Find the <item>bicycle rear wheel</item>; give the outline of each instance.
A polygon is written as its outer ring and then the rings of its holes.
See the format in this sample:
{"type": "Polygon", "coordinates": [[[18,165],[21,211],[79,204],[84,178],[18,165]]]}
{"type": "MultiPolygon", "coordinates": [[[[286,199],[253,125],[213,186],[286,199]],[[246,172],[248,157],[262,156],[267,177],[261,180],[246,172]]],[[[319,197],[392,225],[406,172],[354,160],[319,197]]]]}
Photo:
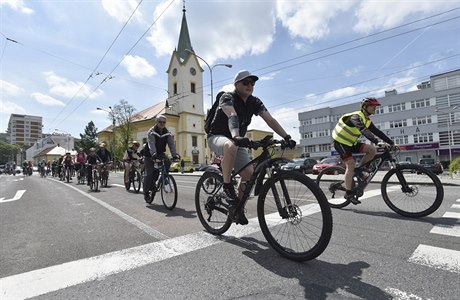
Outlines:
{"type": "Polygon", "coordinates": [[[101,179],[101,187],[107,187],[108,185],[108,175],[105,170],[104,173],[100,176],[102,176],[101,179]]]}
{"type": "Polygon", "coordinates": [[[177,186],[174,177],[173,178],[170,174],[164,176],[164,180],[160,180],[160,188],[162,201],[165,207],[170,210],[174,209],[177,203],[177,199],[178,195],[177,190],[177,186]]]}
{"type": "MultiPolygon", "coordinates": [[[[131,173],[128,177],[128,182],[125,182],[125,188],[128,192],[129,191],[131,184],[131,173]]],[[[126,178],[126,169],[124,173],[124,178],[126,178]]]]}
{"type": "Polygon", "coordinates": [[[227,206],[222,202],[224,201],[221,196],[223,181],[221,174],[214,172],[204,172],[198,181],[195,192],[195,205],[198,217],[204,228],[211,234],[218,235],[225,233],[231,225],[232,221],[228,214],[227,206]]]}
{"type": "Polygon", "coordinates": [[[341,208],[347,206],[351,201],[344,198],[346,190],[345,187],[345,168],[338,166],[332,166],[324,169],[319,173],[317,177],[316,182],[325,195],[330,206],[334,208],[341,208]]]}
{"type": "Polygon", "coordinates": [[[332,235],[332,213],[324,194],[314,181],[300,173],[293,171],[277,173],[263,184],[258,200],[257,208],[259,223],[263,233],[269,244],[279,253],[286,258],[297,261],[304,261],[313,259],[320,255],[326,248],[332,235]],[[278,199],[281,206],[277,206],[276,199],[278,199]]]}
{"type": "Polygon", "coordinates": [[[93,172],[92,180],[93,182],[91,186],[93,191],[97,191],[98,190],[99,180],[97,173],[98,172],[93,172]]]}
{"type": "Polygon", "coordinates": [[[401,165],[396,168],[389,171],[382,180],[381,188],[382,196],[385,202],[392,210],[401,215],[408,217],[416,218],[426,216],[436,211],[440,206],[443,200],[444,194],[444,190],[442,184],[437,176],[429,170],[417,165],[409,165],[401,166],[401,165]],[[407,183],[405,186],[403,183],[407,183]]]}

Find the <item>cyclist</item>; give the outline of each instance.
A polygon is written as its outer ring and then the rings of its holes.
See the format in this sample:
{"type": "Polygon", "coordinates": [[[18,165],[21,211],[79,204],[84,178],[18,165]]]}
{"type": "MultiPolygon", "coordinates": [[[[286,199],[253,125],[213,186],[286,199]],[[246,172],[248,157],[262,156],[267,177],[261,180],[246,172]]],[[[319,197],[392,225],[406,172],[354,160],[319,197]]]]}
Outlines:
{"type": "MultiPolygon", "coordinates": [[[[155,194],[156,186],[152,187],[152,183],[157,181],[159,174],[159,170],[154,165],[154,160],[163,157],[165,154],[167,144],[174,159],[178,159],[181,157],[177,154],[173,136],[166,127],[167,118],[163,115],[158,115],[156,118],[156,124],[148,132],[148,137],[143,149],[145,174],[143,185],[144,195],[144,200],[150,204],[153,199],[150,199],[149,194],[151,188],[155,194]]],[[[168,159],[165,162],[166,171],[168,171],[171,163],[168,159]]]]}
{"type": "MultiPolygon", "coordinates": [[[[210,131],[207,138],[211,150],[218,156],[224,156],[221,164],[224,184],[223,190],[227,197],[227,202],[231,205],[237,205],[244,192],[247,182],[250,178],[254,170],[252,166],[248,166],[244,170],[240,172],[241,180],[238,188],[239,192],[238,197],[231,181],[231,173],[233,168],[239,170],[251,161],[247,149],[242,148],[249,145],[249,139],[245,136],[253,115],[261,116],[268,126],[287,141],[292,149],[297,144],[285,131],[275,118],[269,113],[261,100],[253,95],[254,85],[259,78],[248,71],[242,70],[237,73],[234,79],[234,91],[224,93],[218,96],[219,104],[210,127],[210,131]]],[[[248,221],[243,212],[239,212],[237,223],[243,225],[247,225],[248,221]]]]}
{"type": "Polygon", "coordinates": [[[76,161],[75,170],[77,173],[77,178],[79,175],[79,173],[82,168],[84,168],[84,164],[86,163],[86,153],[82,150],[84,150],[83,148],[79,148],[76,157],[76,161]]]}
{"type": "Polygon", "coordinates": [[[101,163],[102,161],[98,155],[96,153],[96,149],[94,148],[90,148],[90,152],[88,156],[87,154],[86,161],[87,165],[88,163],[87,172],[87,185],[91,185],[90,184],[92,180],[92,166],[101,163]]]}
{"type": "Polygon", "coordinates": [[[381,105],[379,101],[375,98],[366,98],[361,101],[360,110],[343,115],[339,120],[333,131],[332,135],[334,147],[346,165],[345,178],[345,185],[346,191],[345,198],[356,205],[362,202],[354,197],[351,190],[353,176],[355,168],[355,161],[352,155],[354,153],[366,153],[361,160],[360,166],[371,160],[377,154],[377,149],[372,145],[359,142],[358,139],[362,134],[373,143],[381,146],[394,145],[394,142],[375,126],[370,119],[370,115],[375,114],[376,107],[381,105]],[[385,142],[380,144],[375,135],[385,142]]]}
{"type": "Polygon", "coordinates": [[[70,152],[66,152],[66,154],[64,158],[63,159],[62,164],[64,167],[64,172],[67,169],[69,169],[70,175],[71,178],[72,176],[72,170],[74,163],[74,161],[72,157],[70,152]]]}
{"type": "Polygon", "coordinates": [[[47,165],[45,160],[43,159],[39,162],[38,167],[38,169],[41,176],[45,176],[46,174],[46,167],[47,165]]]}
{"type": "Polygon", "coordinates": [[[104,164],[110,164],[112,160],[112,157],[110,152],[106,149],[106,145],[105,143],[101,143],[99,146],[99,149],[96,153],[104,164]]]}
{"type": "Polygon", "coordinates": [[[131,169],[133,159],[134,160],[139,160],[139,155],[137,151],[140,146],[140,143],[136,141],[133,141],[130,147],[128,147],[124,154],[123,161],[125,170],[124,175],[125,184],[129,182],[129,173],[131,169]]]}

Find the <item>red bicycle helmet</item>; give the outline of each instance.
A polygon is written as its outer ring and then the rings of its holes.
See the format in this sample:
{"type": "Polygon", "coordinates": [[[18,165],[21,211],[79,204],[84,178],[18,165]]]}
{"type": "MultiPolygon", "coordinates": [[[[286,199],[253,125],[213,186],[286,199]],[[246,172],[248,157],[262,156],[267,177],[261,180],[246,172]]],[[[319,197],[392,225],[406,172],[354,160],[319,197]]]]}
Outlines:
{"type": "Polygon", "coordinates": [[[363,108],[363,107],[368,105],[381,106],[380,102],[375,98],[364,98],[361,102],[361,108],[363,108]]]}

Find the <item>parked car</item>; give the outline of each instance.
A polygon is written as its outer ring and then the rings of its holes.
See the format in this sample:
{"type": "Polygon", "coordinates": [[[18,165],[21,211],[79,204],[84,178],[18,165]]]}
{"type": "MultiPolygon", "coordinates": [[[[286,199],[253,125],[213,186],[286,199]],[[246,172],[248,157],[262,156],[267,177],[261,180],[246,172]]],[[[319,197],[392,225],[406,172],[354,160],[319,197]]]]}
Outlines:
{"type": "Polygon", "coordinates": [[[419,160],[419,165],[422,166],[427,169],[438,175],[442,173],[443,173],[443,168],[441,163],[434,160],[436,159],[433,158],[423,158],[419,160]]]}
{"type": "Polygon", "coordinates": [[[218,169],[218,165],[214,164],[202,164],[204,163],[197,165],[195,168],[196,171],[201,171],[212,170],[216,170],[218,169]]]}
{"type": "Polygon", "coordinates": [[[324,169],[331,166],[344,166],[344,164],[342,160],[338,157],[327,157],[329,158],[325,158],[318,163],[313,166],[312,170],[312,174],[318,175],[316,174],[318,174],[324,169]]]}
{"type": "Polygon", "coordinates": [[[283,170],[295,170],[300,172],[304,174],[311,173],[312,173],[312,167],[319,162],[314,159],[310,158],[295,158],[297,159],[293,159],[293,161],[285,164],[280,168],[283,170]]]}
{"type": "MultiPolygon", "coordinates": [[[[171,164],[169,171],[172,172],[181,172],[180,162],[175,162],[171,164]]],[[[184,172],[194,173],[194,167],[192,165],[188,164],[187,166],[187,163],[184,167],[184,172]]]]}

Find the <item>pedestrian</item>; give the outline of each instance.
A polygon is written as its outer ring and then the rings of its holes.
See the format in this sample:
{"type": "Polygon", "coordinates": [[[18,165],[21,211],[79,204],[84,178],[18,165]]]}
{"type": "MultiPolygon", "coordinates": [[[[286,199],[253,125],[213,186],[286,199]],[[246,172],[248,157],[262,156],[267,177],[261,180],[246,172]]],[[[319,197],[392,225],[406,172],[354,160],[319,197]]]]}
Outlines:
{"type": "Polygon", "coordinates": [[[184,173],[185,163],[183,158],[180,163],[181,171],[182,175],[184,173]]]}

